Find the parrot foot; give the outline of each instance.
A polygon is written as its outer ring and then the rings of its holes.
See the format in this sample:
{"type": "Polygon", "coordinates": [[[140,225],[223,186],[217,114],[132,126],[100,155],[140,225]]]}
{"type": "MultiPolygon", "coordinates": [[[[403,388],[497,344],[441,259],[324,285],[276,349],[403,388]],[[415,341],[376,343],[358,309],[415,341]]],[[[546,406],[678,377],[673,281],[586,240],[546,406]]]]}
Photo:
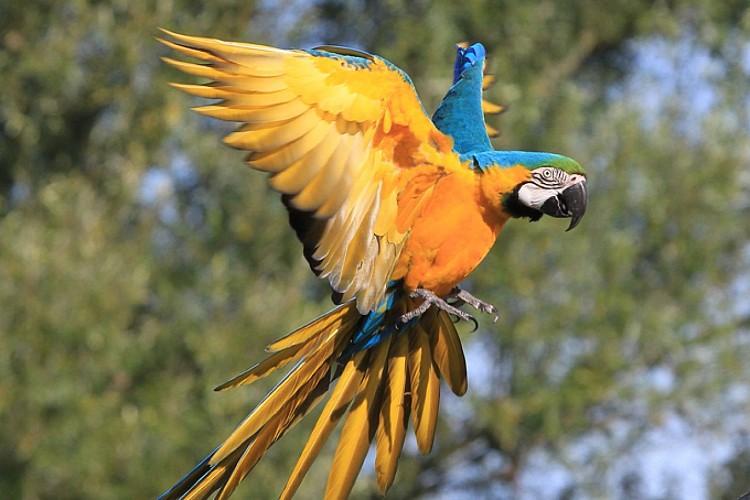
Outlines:
{"type": "Polygon", "coordinates": [[[499,310],[493,305],[483,301],[466,291],[457,286],[452,289],[449,297],[456,299],[456,301],[452,304],[458,307],[464,304],[468,304],[481,312],[491,314],[494,316],[493,323],[497,322],[499,318],[499,310]]]}
{"type": "MultiPolygon", "coordinates": [[[[414,309],[400,316],[400,323],[405,324],[413,319],[422,316],[433,304],[439,309],[457,317],[458,319],[473,322],[475,331],[478,327],[478,322],[472,315],[460,309],[455,305],[449,303],[431,291],[423,288],[417,288],[409,293],[410,297],[423,299],[422,303],[414,309]]],[[[464,303],[473,304],[467,300],[460,298],[458,299],[464,303]]],[[[466,294],[473,299],[478,300],[469,294],[466,294]]],[[[450,296],[454,296],[452,292],[450,296]]],[[[483,310],[478,307],[477,309],[483,310]]]]}

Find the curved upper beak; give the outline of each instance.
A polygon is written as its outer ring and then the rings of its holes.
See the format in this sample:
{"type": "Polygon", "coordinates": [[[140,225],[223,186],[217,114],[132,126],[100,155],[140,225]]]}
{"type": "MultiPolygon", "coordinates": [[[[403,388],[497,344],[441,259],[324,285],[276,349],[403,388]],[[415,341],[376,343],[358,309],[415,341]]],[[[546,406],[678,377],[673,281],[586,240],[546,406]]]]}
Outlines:
{"type": "Polygon", "coordinates": [[[551,197],[545,201],[541,208],[541,212],[552,217],[563,218],[569,217],[571,220],[570,224],[566,231],[569,231],[578,225],[586,210],[587,202],[586,182],[585,179],[566,188],[559,194],[551,197]]]}

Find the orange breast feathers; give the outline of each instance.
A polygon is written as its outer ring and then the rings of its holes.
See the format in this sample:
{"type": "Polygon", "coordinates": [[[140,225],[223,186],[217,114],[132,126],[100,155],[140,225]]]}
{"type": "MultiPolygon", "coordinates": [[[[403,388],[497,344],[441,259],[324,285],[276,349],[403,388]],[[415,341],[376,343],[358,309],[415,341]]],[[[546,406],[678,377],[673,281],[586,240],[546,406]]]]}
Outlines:
{"type": "MultiPolygon", "coordinates": [[[[420,213],[413,224],[407,241],[394,270],[393,279],[403,278],[406,290],[423,287],[441,296],[447,294],[474,270],[491,248],[509,215],[503,211],[501,201],[503,196],[511,191],[520,183],[530,178],[530,172],[524,167],[500,168],[490,168],[482,173],[467,166],[459,171],[452,171],[441,177],[432,186],[433,192],[419,207],[420,213]]],[[[416,177],[399,196],[399,211],[409,208],[409,200],[419,188],[419,181],[416,177]]]]}

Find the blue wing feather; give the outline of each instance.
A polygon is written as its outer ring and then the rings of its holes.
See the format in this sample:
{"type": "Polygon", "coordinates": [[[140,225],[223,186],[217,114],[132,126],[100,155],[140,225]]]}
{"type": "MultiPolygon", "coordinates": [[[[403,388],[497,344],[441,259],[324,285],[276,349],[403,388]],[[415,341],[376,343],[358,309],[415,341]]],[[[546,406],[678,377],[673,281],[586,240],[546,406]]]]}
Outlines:
{"type": "Polygon", "coordinates": [[[485,53],[484,47],[477,43],[465,49],[458,47],[458,52],[454,69],[454,83],[440,104],[432,118],[433,122],[440,131],[454,138],[454,150],[460,154],[464,154],[476,151],[493,151],[492,145],[486,131],[482,103],[482,88],[485,53]]]}
{"type": "Polygon", "coordinates": [[[454,78],[453,83],[455,84],[459,79],[465,70],[469,69],[470,67],[475,66],[477,62],[483,62],[486,56],[486,51],[482,44],[478,43],[466,48],[457,45],[457,55],[454,67],[454,78]]]}

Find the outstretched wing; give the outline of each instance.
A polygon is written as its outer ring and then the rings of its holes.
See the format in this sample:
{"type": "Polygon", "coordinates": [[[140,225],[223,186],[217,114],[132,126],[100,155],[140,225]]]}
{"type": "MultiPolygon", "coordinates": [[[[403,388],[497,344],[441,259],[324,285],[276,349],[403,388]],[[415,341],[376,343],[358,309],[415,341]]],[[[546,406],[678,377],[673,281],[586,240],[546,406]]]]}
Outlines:
{"type": "MultiPolygon", "coordinates": [[[[482,68],[483,76],[481,88],[482,92],[481,97],[481,105],[484,115],[497,115],[502,113],[507,109],[506,107],[487,100],[485,94],[488,88],[495,82],[495,78],[493,74],[488,72],[488,62],[485,54],[481,56],[483,60],[482,68]]],[[[467,69],[466,63],[476,56],[476,52],[484,52],[484,48],[481,44],[477,44],[473,47],[466,42],[456,43],[457,55],[454,67],[454,76],[453,83],[456,84],[461,77],[463,72],[467,69]]],[[[485,121],[485,126],[486,132],[489,138],[494,138],[499,136],[500,132],[485,121]]]]}
{"type": "Polygon", "coordinates": [[[454,149],[461,154],[479,151],[493,151],[490,138],[499,135],[497,129],[485,123],[485,115],[502,113],[505,108],[484,99],[484,92],[494,81],[493,75],[486,73],[486,52],[482,44],[477,43],[470,46],[466,44],[457,45],[457,56],[454,68],[454,83],[445,96],[432,118],[438,129],[456,139],[454,149]]]}
{"type": "Polygon", "coordinates": [[[440,132],[426,115],[407,75],[382,58],[354,50],[326,47],[316,50],[286,50],[251,44],[235,43],[165,32],[178,42],[159,40],[179,52],[202,61],[201,65],[164,58],[168,63],[184,72],[212,80],[204,85],[173,84],[185,92],[202,97],[220,99],[218,103],[195,109],[202,114],[243,124],[224,139],[228,145],[251,152],[246,160],[252,168],[270,173],[269,184],[280,193],[290,213],[290,221],[304,245],[306,257],[317,274],[328,279],[342,302],[356,296],[358,311],[369,313],[382,299],[396,261],[421,206],[439,177],[461,166],[451,138],[440,132]]]}

